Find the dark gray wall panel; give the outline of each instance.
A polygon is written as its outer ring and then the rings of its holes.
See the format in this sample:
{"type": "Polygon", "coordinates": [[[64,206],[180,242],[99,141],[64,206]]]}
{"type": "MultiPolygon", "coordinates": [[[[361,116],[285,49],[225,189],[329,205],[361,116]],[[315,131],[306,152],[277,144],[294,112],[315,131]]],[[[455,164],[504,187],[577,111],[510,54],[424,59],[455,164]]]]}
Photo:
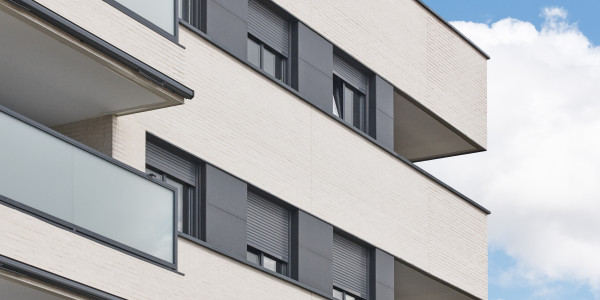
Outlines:
{"type": "Polygon", "coordinates": [[[245,18],[246,14],[241,12],[247,12],[247,1],[227,1],[207,0],[207,34],[213,42],[227,50],[240,59],[247,60],[247,22],[245,18]]]}
{"type": "Polygon", "coordinates": [[[219,209],[211,205],[207,205],[206,210],[206,223],[205,227],[206,237],[206,242],[225,252],[242,259],[246,259],[246,220],[233,215],[219,209]]]}
{"type": "Polygon", "coordinates": [[[321,256],[317,255],[313,252],[302,247],[298,248],[298,258],[299,264],[296,265],[298,275],[297,280],[300,282],[329,295],[332,291],[333,284],[332,261],[321,256]]]}
{"type": "Polygon", "coordinates": [[[332,78],[333,70],[333,45],[315,32],[299,21],[297,25],[298,53],[298,57],[316,68],[323,73],[332,78]]]}
{"type": "Polygon", "coordinates": [[[332,113],[333,68],[333,45],[315,32],[298,21],[294,26],[294,55],[292,61],[292,87],[298,90],[299,93],[312,104],[327,112],[332,113]]]}
{"type": "Polygon", "coordinates": [[[369,98],[371,105],[374,109],[371,110],[369,115],[370,131],[370,135],[374,137],[381,145],[393,151],[394,147],[393,135],[394,124],[393,120],[394,116],[394,89],[392,85],[377,75],[373,75],[370,79],[369,86],[369,98]]]}
{"type": "Polygon", "coordinates": [[[375,92],[374,96],[376,100],[376,108],[391,117],[393,117],[394,107],[394,89],[392,85],[377,75],[373,75],[372,80],[371,91],[375,92]]]}
{"type": "Polygon", "coordinates": [[[376,118],[376,135],[375,137],[379,144],[383,146],[389,150],[393,151],[394,147],[394,124],[393,119],[379,110],[376,110],[375,116],[376,118]]]}
{"type": "Polygon", "coordinates": [[[246,183],[210,165],[206,165],[205,172],[204,203],[205,220],[203,230],[205,241],[223,250],[239,257],[245,259],[246,255],[246,211],[247,187],[246,183]]]}
{"type": "Polygon", "coordinates": [[[293,265],[298,267],[292,270],[292,277],[300,282],[319,290],[327,294],[331,294],[333,283],[332,253],[333,235],[333,229],[332,225],[326,223],[302,211],[298,211],[295,218],[297,235],[295,242],[298,252],[293,265]]]}
{"type": "Polygon", "coordinates": [[[395,264],[394,257],[387,253],[375,248],[372,251],[370,256],[371,260],[370,264],[371,270],[371,281],[370,286],[373,299],[378,300],[394,300],[394,268],[395,264]]]}
{"type": "Polygon", "coordinates": [[[298,80],[298,91],[300,95],[319,108],[327,112],[331,113],[333,112],[332,105],[333,79],[329,77],[311,65],[299,59],[297,64],[298,80]]]}

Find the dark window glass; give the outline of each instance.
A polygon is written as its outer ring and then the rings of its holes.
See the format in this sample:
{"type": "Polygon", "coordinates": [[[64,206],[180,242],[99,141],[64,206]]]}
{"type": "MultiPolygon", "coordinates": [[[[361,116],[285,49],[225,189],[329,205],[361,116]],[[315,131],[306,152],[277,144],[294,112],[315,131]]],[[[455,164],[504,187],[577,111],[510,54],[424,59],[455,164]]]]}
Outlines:
{"type": "Polygon", "coordinates": [[[178,4],[179,10],[178,12],[179,18],[196,28],[203,31],[202,25],[202,0],[178,0],[178,4]]]}
{"type": "Polygon", "coordinates": [[[248,61],[254,65],[259,68],[261,67],[261,62],[260,64],[261,58],[261,46],[252,40],[248,38],[248,48],[247,53],[248,51],[247,57],[248,55],[248,61]]]}
{"type": "Polygon", "coordinates": [[[339,300],[356,300],[363,299],[352,295],[347,292],[340,289],[334,288],[333,291],[333,298],[339,300]]]}
{"type": "Polygon", "coordinates": [[[343,119],[348,123],[351,124],[358,129],[364,132],[366,131],[366,104],[365,95],[338,77],[334,75],[333,93],[332,104],[333,114],[343,119]]]}
{"type": "Polygon", "coordinates": [[[259,265],[269,270],[283,275],[287,275],[287,265],[285,262],[275,258],[256,249],[252,247],[248,246],[247,253],[247,260],[252,263],[259,265]]]}
{"type": "Polygon", "coordinates": [[[248,47],[247,51],[248,55],[248,61],[252,64],[261,69],[271,76],[285,83],[287,82],[286,76],[287,70],[287,59],[282,55],[276,51],[270,48],[256,38],[249,36],[248,41],[248,47]]]}

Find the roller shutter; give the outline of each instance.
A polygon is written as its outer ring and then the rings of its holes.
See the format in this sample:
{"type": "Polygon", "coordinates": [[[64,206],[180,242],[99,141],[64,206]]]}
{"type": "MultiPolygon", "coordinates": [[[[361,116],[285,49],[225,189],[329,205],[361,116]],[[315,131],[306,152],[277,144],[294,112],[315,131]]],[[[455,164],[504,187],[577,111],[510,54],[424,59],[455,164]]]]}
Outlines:
{"type": "Polygon", "coordinates": [[[289,50],[289,22],[284,18],[271,10],[258,1],[254,0],[249,0],[248,5],[248,32],[253,35],[267,45],[285,56],[288,56],[289,50]]]}
{"type": "Polygon", "coordinates": [[[247,197],[247,244],[261,251],[287,262],[289,254],[289,211],[285,208],[274,203],[248,190],[247,197]]]}
{"type": "Polygon", "coordinates": [[[348,62],[336,55],[333,55],[333,73],[357,89],[366,94],[367,84],[367,76],[357,68],[350,64],[348,62]]]}
{"type": "Polygon", "coordinates": [[[146,163],[152,167],[157,169],[193,186],[196,186],[196,164],[189,160],[179,155],[177,155],[166,149],[165,147],[151,141],[147,141],[146,146],[146,163]]]}
{"type": "Polygon", "coordinates": [[[367,249],[365,246],[355,242],[341,235],[334,233],[333,240],[333,285],[363,298],[367,298],[368,271],[367,270],[367,249]]]}

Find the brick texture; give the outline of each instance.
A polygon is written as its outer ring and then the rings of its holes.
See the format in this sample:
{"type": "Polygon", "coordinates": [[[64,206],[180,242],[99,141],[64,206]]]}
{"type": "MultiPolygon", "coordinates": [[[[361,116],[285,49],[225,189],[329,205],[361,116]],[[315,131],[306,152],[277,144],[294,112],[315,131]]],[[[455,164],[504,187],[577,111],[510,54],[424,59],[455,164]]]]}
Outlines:
{"type": "Polygon", "coordinates": [[[81,143],[97,150],[109,156],[112,156],[112,139],[113,119],[114,117],[109,115],[96,118],[93,118],[52,127],[55,130],[81,143]]]}

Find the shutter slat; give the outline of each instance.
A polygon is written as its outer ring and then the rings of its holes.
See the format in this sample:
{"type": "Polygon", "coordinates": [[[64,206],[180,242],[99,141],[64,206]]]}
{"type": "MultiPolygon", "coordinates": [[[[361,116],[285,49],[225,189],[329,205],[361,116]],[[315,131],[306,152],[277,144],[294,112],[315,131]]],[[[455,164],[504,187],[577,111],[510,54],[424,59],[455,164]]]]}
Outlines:
{"type": "Polygon", "coordinates": [[[367,248],[340,235],[334,233],[333,240],[333,281],[334,285],[364,298],[367,296],[368,273],[367,268],[367,248]]]}
{"type": "Polygon", "coordinates": [[[255,0],[250,0],[248,3],[248,31],[253,35],[272,48],[284,55],[287,56],[289,52],[289,22],[284,18],[274,12],[262,4],[255,0]]]}
{"type": "Polygon", "coordinates": [[[146,145],[146,163],[151,166],[191,185],[195,187],[196,181],[196,164],[191,161],[177,155],[152,142],[148,141],[146,145]]]}
{"type": "Polygon", "coordinates": [[[289,245],[289,211],[285,208],[278,205],[248,190],[247,203],[247,240],[248,244],[268,254],[273,255],[286,262],[288,261],[289,245]]]}
{"type": "Polygon", "coordinates": [[[367,84],[367,76],[357,68],[353,66],[335,54],[333,57],[333,72],[342,79],[357,89],[366,94],[367,84]]]}

